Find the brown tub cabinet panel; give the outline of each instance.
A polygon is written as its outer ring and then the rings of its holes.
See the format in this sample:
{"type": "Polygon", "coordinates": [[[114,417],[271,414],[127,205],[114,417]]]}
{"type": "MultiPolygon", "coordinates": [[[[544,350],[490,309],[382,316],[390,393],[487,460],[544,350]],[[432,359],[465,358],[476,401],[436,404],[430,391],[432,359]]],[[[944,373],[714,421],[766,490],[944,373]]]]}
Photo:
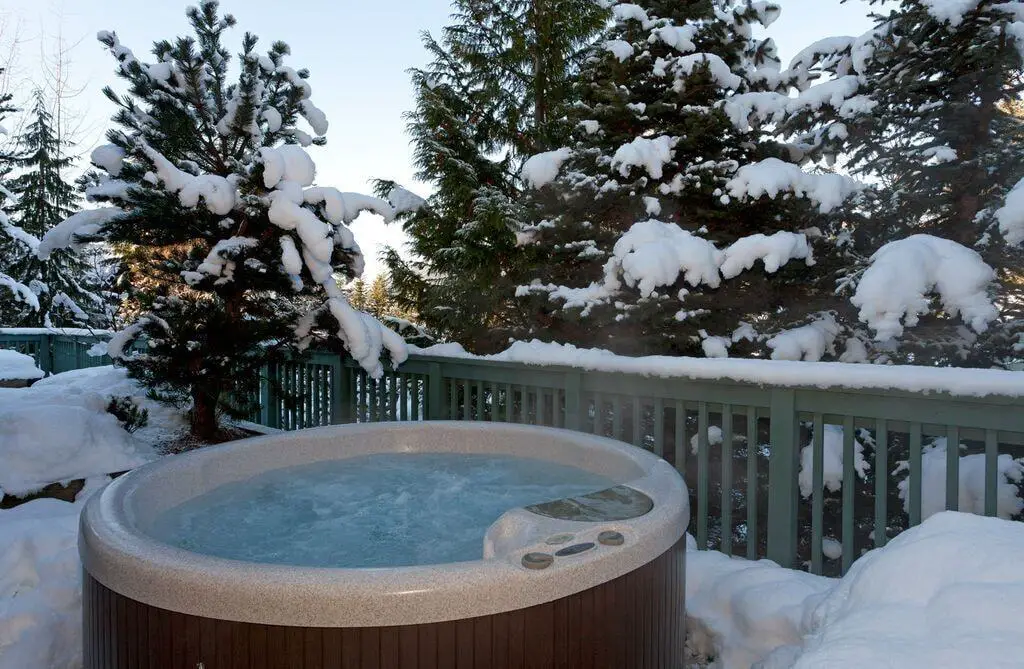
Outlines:
{"type": "Polygon", "coordinates": [[[304,628],[225,621],[170,612],[122,596],[83,573],[84,669],[450,669],[678,669],[683,668],[685,543],[682,539],[669,550],[641,568],[612,581],[562,599],[520,610],[458,621],[389,627],[336,628],[304,628]]]}

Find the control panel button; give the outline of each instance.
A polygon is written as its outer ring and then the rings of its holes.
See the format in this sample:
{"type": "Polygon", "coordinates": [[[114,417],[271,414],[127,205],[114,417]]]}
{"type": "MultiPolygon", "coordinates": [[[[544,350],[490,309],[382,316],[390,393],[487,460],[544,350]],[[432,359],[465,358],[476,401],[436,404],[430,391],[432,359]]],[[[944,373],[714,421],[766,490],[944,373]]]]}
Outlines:
{"type": "Polygon", "coordinates": [[[522,558],[522,565],[528,569],[533,569],[537,570],[547,568],[553,563],[554,559],[552,555],[546,553],[536,552],[526,553],[522,558]]]}
{"type": "Polygon", "coordinates": [[[555,552],[556,557],[562,557],[575,555],[591,549],[596,545],[592,542],[586,542],[572,545],[555,552]]]}

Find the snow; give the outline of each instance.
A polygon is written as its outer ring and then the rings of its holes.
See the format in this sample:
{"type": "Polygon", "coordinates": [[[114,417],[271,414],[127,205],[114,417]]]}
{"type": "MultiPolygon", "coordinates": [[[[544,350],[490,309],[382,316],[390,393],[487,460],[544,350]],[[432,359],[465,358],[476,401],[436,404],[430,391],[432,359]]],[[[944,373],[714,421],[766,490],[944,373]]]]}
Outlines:
{"type": "Polygon", "coordinates": [[[264,167],[264,183],[267,188],[275,188],[282,181],[294,182],[301,186],[308,186],[313,183],[315,176],[315,165],[312,159],[302,147],[295,145],[283,145],[275,148],[263,147],[259,150],[260,159],[264,167]]]}
{"type": "Polygon", "coordinates": [[[779,231],[769,236],[757,234],[741,238],[728,247],[722,252],[721,273],[727,279],[733,278],[754,265],[757,260],[762,260],[766,273],[773,274],[791,259],[803,259],[808,267],[814,265],[813,253],[804,234],[785,231],[779,231]]]}
{"type": "Polygon", "coordinates": [[[313,129],[317,136],[323,136],[327,133],[329,124],[325,113],[314,105],[311,100],[307,99],[300,100],[300,108],[303,116],[313,129]]]}
{"type": "Polygon", "coordinates": [[[828,213],[837,207],[847,198],[863,189],[863,185],[851,178],[838,174],[812,174],[804,172],[799,166],[774,158],[769,158],[756,163],[741,166],[734,177],[725,186],[732,197],[741,198],[751,197],[756,198],[766,195],[773,199],[780,193],[792,193],[797,196],[807,198],[818,205],[821,213],[828,213]]]}
{"type": "MultiPolygon", "coordinates": [[[[1007,244],[1016,245],[1024,243],[1024,178],[1014,186],[1006,197],[1004,205],[995,212],[995,217],[999,224],[999,229],[1006,239],[1007,244]]],[[[1021,41],[1024,42],[1024,34],[1021,41]]]]}
{"type": "MultiPolygon", "coordinates": [[[[723,433],[721,427],[712,425],[707,428],[707,442],[708,446],[719,445],[723,443],[723,433]]],[[[699,434],[695,434],[690,438],[691,453],[695,455],[698,454],[700,445],[699,442],[699,434]]]]}
{"type": "Polygon", "coordinates": [[[693,357],[654,356],[634,357],[622,356],[603,349],[578,348],[573,345],[533,341],[517,341],[504,351],[496,354],[479,356],[468,353],[457,344],[445,344],[424,348],[410,347],[410,353],[450,358],[517,362],[531,365],[569,367],[583,370],[627,373],[659,378],[687,378],[695,380],[730,380],[742,383],[788,387],[900,390],[910,392],[940,392],[963,397],[983,397],[989,395],[1024,397],[1024,374],[1007,370],[947,368],[905,365],[857,365],[835,362],[805,362],[746,359],[710,359],[693,357]]]}
{"type": "Polygon", "coordinates": [[[37,251],[38,258],[45,261],[53,250],[71,247],[75,247],[81,243],[76,237],[81,236],[89,236],[97,233],[103,225],[121,215],[123,211],[117,207],[107,207],[89,210],[84,210],[76,213],[47,231],[40,242],[37,251]]]}
{"type": "Polygon", "coordinates": [[[154,165],[156,176],[168,191],[177,193],[183,206],[190,208],[197,207],[201,198],[204,202],[206,207],[210,212],[219,215],[227,215],[234,207],[237,197],[236,187],[227,179],[218,175],[208,174],[192,175],[179,169],[168,159],[151,147],[143,145],[142,150],[154,165]]]}
{"type": "Polygon", "coordinates": [[[236,264],[234,259],[246,249],[256,248],[259,244],[258,240],[248,237],[233,236],[227,239],[219,240],[210,251],[205,259],[197,268],[200,281],[204,274],[222,278],[215,283],[232,280],[236,264]]]}
{"type": "Polygon", "coordinates": [[[90,162],[100,168],[106,171],[111,177],[117,177],[122,170],[125,153],[122,148],[112,144],[106,144],[98,147],[93,150],[90,155],[90,162]]]}
{"type": "Polygon", "coordinates": [[[0,543],[4,548],[0,555],[0,669],[76,669],[82,666],[81,591],[81,567],[77,547],[79,515],[85,501],[109,481],[106,477],[89,478],[73,504],[53,499],[38,499],[8,510],[0,510],[0,543]]]}
{"type": "Polygon", "coordinates": [[[671,47],[684,54],[692,52],[697,48],[693,41],[697,31],[695,26],[688,24],[681,26],[666,26],[654,29],[651,34],[650,41],[660,40],[671,47]]]}
{"type": "Polygon", "coordinates": [[[125,370],[106,366],[61,373],[38,381],[29,388],[0,389],[0,460],[5,464],[0,470],[0,493],[21,496],[37,491],[50,483],[120,472],[142,464],[155,456],[151,444],[182,426],[182,417],[172,409],[148,399],[145,390],[127,376],[125,370]],[[132,434],[125,431],[114,416],[105,411],[112,396],[127,396],[149,411],[149,424],[132,434]]]}
{"type": "Polygon", "coordinates": [[[613,54],[619,62],[623,62],[631,57],[634,52],[633,46],[629,42],[622,40],[608,40],[603,43],[604,48],[613,54]]]}
{"type": "Polygon", "coordinates": [[[268,107],[261,113],[261,117],[266,121],[268,133],[277,133],[281,128],[283,120],[280,113],[276,108],[268,107]]]}
{"type": "Polygon", "coordinates": [[[819,362],[826,352],[834,353],[834,342],[839,333],[840,328],[831,314],[822,314],[819,319],[806,325],[796,328],[783,331],[769,339],[766,343],[767,347],[772,350],[771,356],[772,360],[808,361],[819,362]]]}
{"type": "MultiPolygon", "coordinates": [[[[688,646],[697,656],[713,657],[719,669],[784,669],[862,669],[866,667],[899,667],[903,669],[933,669],[937,667],[1016,668],[1024,651],[1024,639],[1017,628],[1024,613],[1024,582],[1018,560],[1024,549],[1024,532],[1017,522],[943,511],[860,558],[842,579],[832,579],[783,568],[767,560],[753,562],[710,551],[698,551],[688,536],[686,587],[688,646]]],[[[823,543],[836,559],[842,554],[839,542],[827,538],[823,543]]]]}
{"type": "Polygon", "coordinates": [[[425,203],[424,198],[400,186],[395,185],[387,194],[387,199],[393,208],[395,215],[410,212],[414,212],[421,208],[425,203]]]}
{"type": "MultiPolygon", "coordinates": [[[[648,297],[658,286],[669,286],[675,283],[681,273],[690,286],[705,284],[713,288],[720,285],[718,270],[720,254],[713,244],[684,230],[677,225],[652,219],[635,223],[614,244],[612,257],[605,269],[606,273],[621,271],[622,279],[628,287],[637,287],[643,297],[648,297]]],[[[605,281],[614,289],[616,280],[605,281]]]]}
{"type": "Polygon", "coordinates": [[[929,314],[929,294],[938,293],[944,311],[960,318],[977,332],[984,332],[999,313],[985,292],[996,274],[975,251],[950,240],[923,234],[919,234],[885,244],[870,259],[870,265],[863,275],[851,300],[852,304],[860,309],[858,318],[875,331],[875,340],[882,341],[901,336],[905,327],[917,325],[920,316],[929,314]]]}
{"type": "Polygon", "coordinates": [[[555,179],[562,165],[572,154],[570,148],[562,148],[557,150],[535,154],[526,160],[521,169],[520,176],[527,185],[535,189],[541,188],[555,179]]]}
{"type": "Polygon", "coordinates": [[[302,267],[302,260],[292,237],[286,235],[280,238],[280,242],[282,249],[282,264],[287,274],[297,276],[301,273],[302,267]]]}
{"type": "Polygon", "coordinates": [[[619,172],[623,177],[628,177],[632,166],[644,167],[652,179],[662,179],[664,165],[672,161],[672,149],[678,141],[678,137],[660,136],[652,139],[638,137],[631,142],[623,145],[618,148],[612,158],[612,168],[618,166],[619,172]]]}
{"type": "Polygon", "coordinates": [[[673,87],[681,91],[682,83],[682,77],[689,77],[695,70],[706,68],[715,82],[723,88],[732,90],[739,89],[743,83],[742,78],[733,72],[720,56],[710,53],[696,53],[677,57],[668,61],[660,58],[655,62],[654,71],[656,75],[663,76],[669,67],[677,79],[673,87]]]}
{"type": "Polygon", "coordinates": [[[962,22],[965,14],[976,9],[981,0],[920,0],[921,5],[939,22],[948,22],[951,27],[958,27],[962,22]]]}
{"type": "MultiPolygon", "coordinates": [[[[925,519],[946,509],[946,474],[947,440],[944,436],[923,447],[921,465],[922,486],[921,497],[921,518],[925,519]]],[[[980,453],[959,456],[958,511],[983,515],[985,510],[985,455],[980,453]]],[[[1024,481],[1024,461],[1013,459],[1011,455],[1005,453],[999,455],[996,461],[997,477],[997,513],[1000,518],[1008,519],[1024,510],[1024,502],[1019,495],[1018,484],[1024,481]]],[[[908,513],[910,508],[909,478],[904,478],[898,485],[899,497],[903,502],[903,510],[908,513]]],[[[909,463],[902,461],[893,474],[909,471],[909,463]]]]}
{"type": "Polygon", "coordinates": [[[59,327],[41,328],[0,328],[0,334],[15,335],[47,335],[52,334],[72,336],[84,336],[105,335],[113,333],[109,330],[82,328],[59,327]]]}
{"type": "Polygon", "coordinates": [[[647,12],[641,7],[635,4],[629,3],[621,3],[612,7],[613,18],[617,21],[623,23],[629,20],[639,21],[644,29],[649,29],[653,23],[648,16],[647,12]]]}
{"type": "Polygon", "coordinates": [[[39,379],[46,375],[36,365],[34,360],[31,356],[12,350],[0,349],[0,381],[39,379]]]}
{"type": "MultiPolygon", "coordinates": [[[[843,481],[843,451],[844,431],[841,425],[823,424],[823,447],[823,484],[825,489],[835,492],[840,491],[843,481]]],[[[798,479],[801,495],[807,499],[813,492],[813,469],[814,457],[813,439],[800,450],[800,468],[798,479]]],[[[860,440],[854,438],[854,472],[862,479],[866,479],[870,466],[863,453],[864,447],[860,440]]]]}

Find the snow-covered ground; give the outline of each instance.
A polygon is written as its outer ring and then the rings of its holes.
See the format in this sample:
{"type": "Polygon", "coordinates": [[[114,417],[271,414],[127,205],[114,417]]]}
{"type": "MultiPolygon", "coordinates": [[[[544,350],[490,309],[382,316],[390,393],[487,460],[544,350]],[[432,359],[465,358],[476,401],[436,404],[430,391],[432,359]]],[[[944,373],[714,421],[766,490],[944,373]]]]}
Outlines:
{"type": "MultiPolygon", "coordinates": [[[[843,668],[891,666],[909,669],[943,667],[1016,667],[1024,655],[1024,635],[1018,634],[1019,621],[1024,619],[1024,576],[1019,559],[1024,553],[1024,523],[942,511],[858,560],[843,579],[831,579],[784,568],[765,560],[754,562],[696,549],[691,537],[687,562],[688,649],[695,662],[720,669],[843,668]]],[[[181,427],[181,416],[148,401],[122,370],[106,367],[55,375],[27,389],[0,390],[0,461],[7,490],[31,490],[58,479],[87,478],[86,484],[74,503],[39,498],[0,514],[0,669],[77,669],[81,668],[80,567],[76,546],[77,520],[83,502],[109,481],[105,475],[156,457],[153,446],[181,427]],[[129,436],[104,409],[111,395],[131,395],[150,411],[150,425],[129,436]],[[12,416],[21,421],[19,430],[6,430],[12,416]]]]}

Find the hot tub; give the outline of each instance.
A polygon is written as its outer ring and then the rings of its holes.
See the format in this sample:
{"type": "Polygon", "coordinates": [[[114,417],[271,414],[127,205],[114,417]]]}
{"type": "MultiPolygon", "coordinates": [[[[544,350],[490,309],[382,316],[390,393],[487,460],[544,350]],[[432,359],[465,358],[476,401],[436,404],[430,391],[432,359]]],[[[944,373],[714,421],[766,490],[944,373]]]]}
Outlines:
{"type": "MultiPolygon", "coordinates": [[[[643,450],[607,439],[558,429],[491,423],[427,422],[337,426],[248,439],[154,462],[119,478],[88,502],[81,517],[80,552],[83,564],[84,652],[86,669],[157,668],[177,669],[286,668],[429,668],[606,667],[610,669],[669,669],[683,666],[685,534],[689,513],[685,483],[668,463],[643,450]],[[277,475],[284,467],[327,471],[385,454],[394,462],[452,456],[469,460],[523,458],[533,467],[542,460],[556,473],[569,466],[584,471],[583,481],[601,489],[509,509],[480,530],[480,548],[467,559],[431,565],[330,567],[331,551],[318,544],[311,565],[289,557],[257,562],[167,537],[165,519],[199,500],[277,475]]],[[[206,514],[192,512],[184,527],[222,513],[228,534],[234,521],[230,510],[206,514]]],[[[267,537],[257,537],[239,548],[257,550],[267,537]]],[[[374,492],[370,492],[365,507],[374,509],[374,492]]]]}

